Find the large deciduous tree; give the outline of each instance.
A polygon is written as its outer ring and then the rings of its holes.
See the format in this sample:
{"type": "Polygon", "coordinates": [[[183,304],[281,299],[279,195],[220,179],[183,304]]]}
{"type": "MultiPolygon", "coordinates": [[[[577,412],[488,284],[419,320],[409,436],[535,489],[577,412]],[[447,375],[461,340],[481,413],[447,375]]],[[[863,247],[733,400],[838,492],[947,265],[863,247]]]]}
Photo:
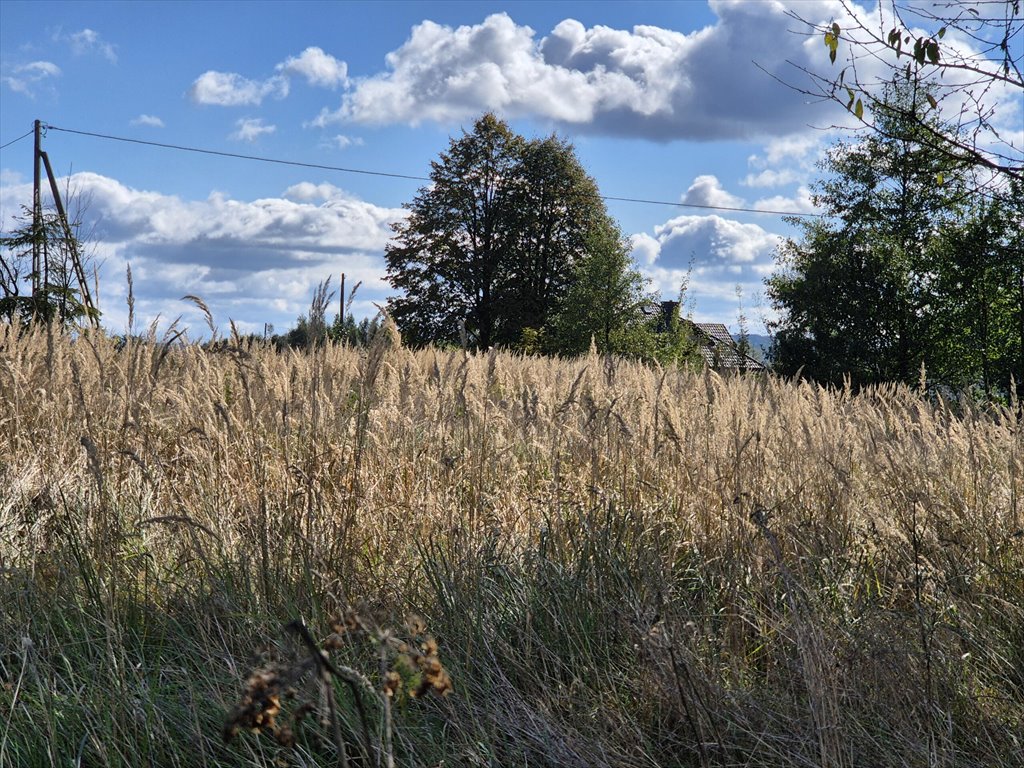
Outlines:
{"type": "MultiPolygon", "coordinates": [[[[525,140],[492,114],[485,114],[431,165],[431,184],[421,189],[409,205],[409,218],[394,225],[395,236],[386,249],[387,279],[401,293],[389,301],[389,310],[408,343],[457,343],[464,332],[474,347],[487,348],[493,345],[538,347],[538,338],[547,340],[542,347],[555,352],[548,345],[573,312],[587,314],[604,309],[569,297],[577,280],[587,277],[589,264],[596,259],[618,271],[608,284],[632,295],[637,289],[628,258],[607,260],[624,249],[623,240],[606,211],[594,180],[585,173],[570,144],[556,137],[525,140]]],[[[630,307],[636,317],[641,313],[633,298],[607,297],[608,306],[630,307]]]]}
{"type": "Polygon", "coordinates": [[[493,345],[499,324],[496,308],[506,300],[508,255],[514,250],[508,199],[518,183],[523,140],[490,113],[477,121],[472,132],[452,141],[449,150],[431,163],[431,184],[421,189],[408,207],[410,214],[406,221],[394,224],[395,238],[386,246],[387,280],[402,294],[389,302],[389,309],[407,341],[416,344],[458,341],[463,324],[481,348],[493,345]]]}

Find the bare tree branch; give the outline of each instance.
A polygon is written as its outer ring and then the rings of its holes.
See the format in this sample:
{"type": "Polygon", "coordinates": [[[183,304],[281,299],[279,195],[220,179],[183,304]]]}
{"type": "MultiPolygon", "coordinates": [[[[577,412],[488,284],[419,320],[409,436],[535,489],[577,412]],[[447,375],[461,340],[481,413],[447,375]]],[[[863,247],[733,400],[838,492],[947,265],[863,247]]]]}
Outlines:
{"type": "Polygon", "coordinates": [[[803,26],[802,34],[821,37],[828,50],[833,69],[819,72],[792,62],[787,62],[808,81],[804,85],[774,77],[793,90],[816,99],[834,102],[844,107],[864,129],[883,132],[874,114],[882,104],[881,93],[886,86],[900,79],[920,83],[927,96],[928,106],[919,112],[905,115],[923,129],[921,145],[948,157],[991,172],[990,184],[1003,184],[1007,179],[1024,180],[1024,151],[1006,140],[995,123],[998,105],[1008,97],[1015,100],[1024,96],[1024,45],[1018,44],[1024,35],[1024,23],[1019,0],[980,0],[972,4],[956,3],[917,4],[906,0],[879,0],[872,23],[848,0],[841,0],[846,28],[835,21],[824,23],[803,17],[798,7],[787,14],[803,26]],[[942,114],[954,129],[945,133],[930,123],[935,114],[942,114]],[[990,13],[997,6],[1001,13],[990,13]]]}

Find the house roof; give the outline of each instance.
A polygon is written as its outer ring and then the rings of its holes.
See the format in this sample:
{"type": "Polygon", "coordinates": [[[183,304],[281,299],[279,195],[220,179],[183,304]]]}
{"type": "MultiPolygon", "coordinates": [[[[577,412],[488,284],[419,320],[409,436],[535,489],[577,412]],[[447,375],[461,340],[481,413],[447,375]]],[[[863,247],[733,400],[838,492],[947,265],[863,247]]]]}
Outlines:
{"type": "MultiPolygon", "coordinates": [[[[742,354],[737,347],[736,342],[725,325],[720,323],[698,323],[682,318],[681,322],[688,323],[696,332],[697,346],[706,363],[712,368],[751,371],[766,371],[766,366],[749,355],[742,354]]],[[[649,318],[658,320],[658,332],[665,332],[669,315],[679,307],[678,302],[662,302],[660,306],[656,304],[651,304],[641,307],[641,311],[649,318]]]]}
{"type": "Polygon", "coordinates": [[[709,366],[717,368],[751,371],[762,371],[766,370],[764,365],[750,356],[741,353],[726,326],[720,323],[693,323],[693,325],[704,338],[703,343],[699,344],[699,349],[709,366]]]}

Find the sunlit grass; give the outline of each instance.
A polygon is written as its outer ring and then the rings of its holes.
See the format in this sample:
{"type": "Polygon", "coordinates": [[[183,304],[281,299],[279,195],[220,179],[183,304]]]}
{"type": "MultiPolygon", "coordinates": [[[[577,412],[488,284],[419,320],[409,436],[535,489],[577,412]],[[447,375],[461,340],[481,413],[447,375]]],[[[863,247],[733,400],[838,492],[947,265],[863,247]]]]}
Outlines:
{"type": "MultiPolygon", "coordinates": [[[[21,334],[3,325],[0,335],[0,765],[338,765],[339,752],[314,675],[301,676],[281,715],[311,704],[289,747],[264,734],[242,733],[225,744],[224,725],[256,668],[300,663],[306,650],[283,626],[301,616],[338,665],[357,671],[379,692],[388,679],[374,642],[330,642],[333,624],[352,605],[382,633],[418,614],[434,634],[454,688],[448,697],[395,697],[393,753],[399,766],[1020,766],[1024,734],[1024,443],[1021,421],[1009,410],[951,409],[894,386],[855,394],[765,378],[728,378],[591,357],[571,361],[403,348],[386,334],[367,351],[332,346],[307,355],[228,343],[214,349],[131,340],[122,350],[109,338],[21,334]]],[[[335,696],[352,764],[383,759],[384,701],[367,697],[368,747],[351,690],[336,679],[335,696]]]]}

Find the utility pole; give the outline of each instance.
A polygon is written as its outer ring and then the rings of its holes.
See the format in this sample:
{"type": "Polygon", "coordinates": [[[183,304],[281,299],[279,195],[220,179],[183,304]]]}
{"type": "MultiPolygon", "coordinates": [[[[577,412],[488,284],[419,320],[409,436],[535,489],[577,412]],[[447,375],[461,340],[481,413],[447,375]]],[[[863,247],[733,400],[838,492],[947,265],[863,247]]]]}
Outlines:
{"type": "Polygon", "coordinates": [[[32,292],[33,300],[37,300],[41,291],[47,293],[49,286],[49,256],[46,241],[41,193],[41,169],[45,167],[49,185],[70,256],[76,279],[78,283],[81,303],[92,325],[98,326],[98,314],[93,303],[86,275],[78,253],[77,240],[70,226],[57,183],[48,155],[41,147],[42,125],[41,120],[34,120],[34,145],[33,206],[32,292]]]}
{"type": "Polygon", "coordinates": [[[37,118],[34,122],[34,161],[33,196],[32,263],[31,276],[33,302],[37,299],[40,287],[42,239],[42,224],[43,220],[41,202],[41,192],[40,188],[41,176],[41,122],[37,118]]]}

